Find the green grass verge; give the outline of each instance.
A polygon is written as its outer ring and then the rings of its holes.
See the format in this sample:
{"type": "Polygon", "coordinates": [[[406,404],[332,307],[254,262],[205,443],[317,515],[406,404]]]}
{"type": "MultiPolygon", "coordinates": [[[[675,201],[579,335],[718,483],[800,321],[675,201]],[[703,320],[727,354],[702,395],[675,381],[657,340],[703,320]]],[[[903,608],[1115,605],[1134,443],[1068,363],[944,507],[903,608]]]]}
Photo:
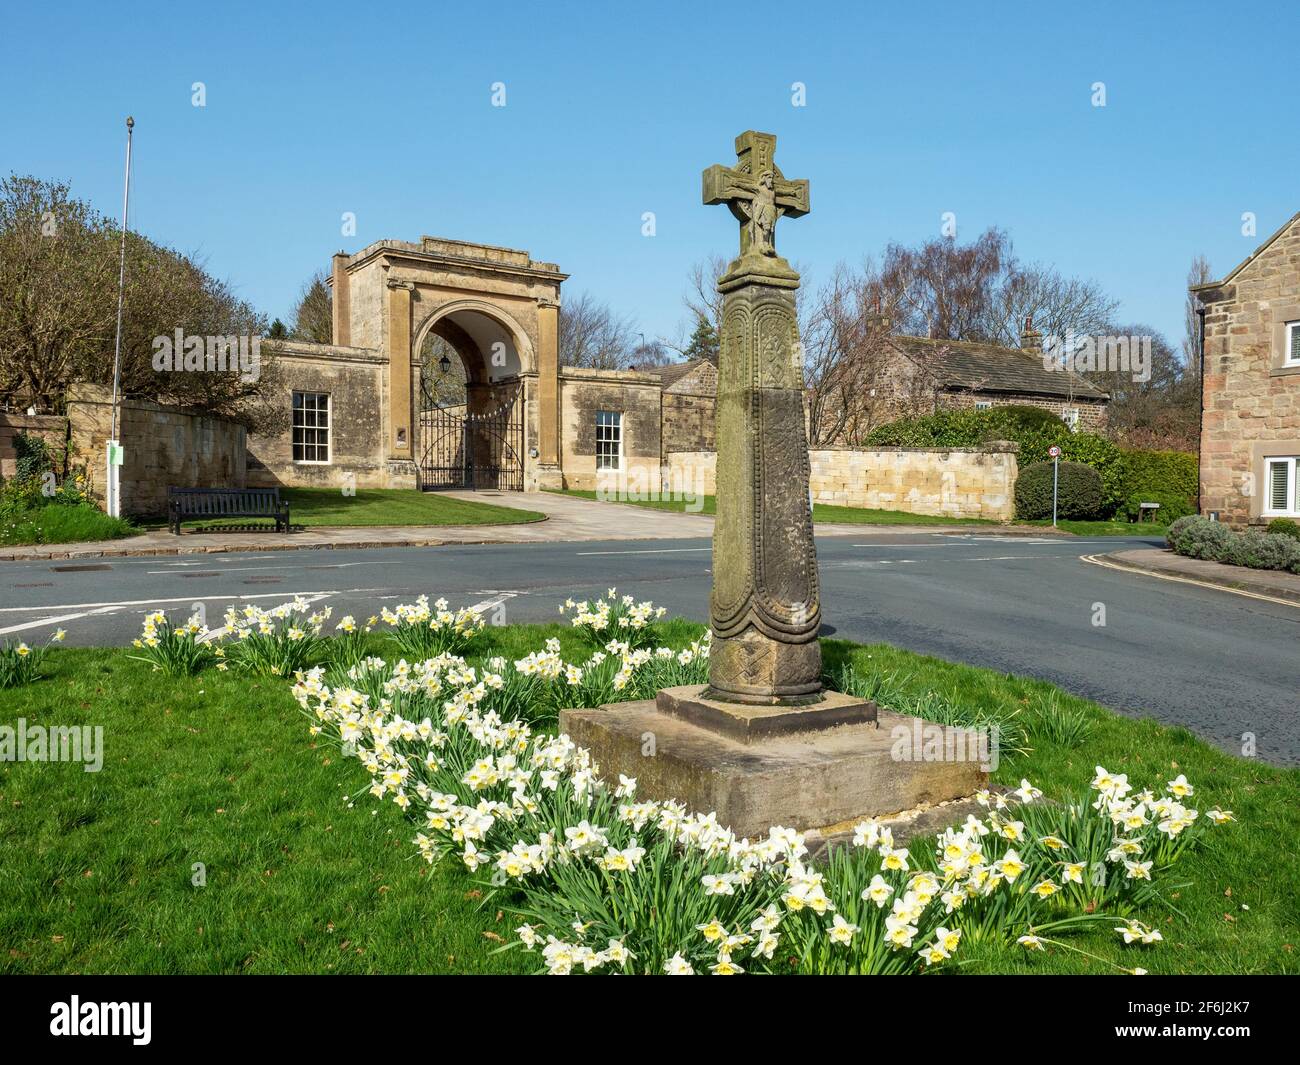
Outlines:
{"type": "MultiPolygon", "coordinates": [[[[1093,521],[1059,520],[1057,525],[1060,530],[1084,537],[1132,536],[1149,537],[1164,537],[1167,531],[1167,526],[1150,522],[1136,523],[1124,521],[1093,521]]],[[[1023,522],[1023,524],[1051,527],[1050,519],[1023,522]]]]}
{"type": "Polygon", "coordinates": [[[111,517],[98,509],[88,505],[49,504],[41,507],[6,512],[0,515],[0,546],[74,543],[114,539],[127,536],[140,531],[127,520],[111,517]]]}
{"type": "MultiPolygon", "coordinates": [[[[535,511],[456,498],[442,494],[405,489],[359,489],[352,495],[344,495],[340,489],[281,488],[281,497],[289,502],[291,523],[295,527],[314,528],[325,527],[426,526],[514,524],[544,520],[545,515],[535,511]]],[[[230,527],[231,521],[185,522],[185,529],[203,529],[230,527]]],[[[275,527],[273,522],[247,521],[237,520],[238,528],[275,527]]]]}
{"type": "MultiPolygon", "coordinates": [[[[972,525],[995,526],[1004,524],[990,519],[956,518],[917,514],[901,511],[846,507],[818,503],[813,506],[814,522],[877,525],[972,525]]],[[[1165,536],[1166,526],[1151,523],[1138,524],[1116,521],[1062,521],[1057,522],[1059,530],[1081,536],[1165,536]]],[[[619,502],[673,512],[716,514],[716,497],[706,494],[692,503],[681,500],[623,500],[619,502]]],[[[566,489],[551,492],[592,500],[598,499],[597,491],[566,489]]],[[[1017,525],[1052,526],[1050,520],[1017,521],[1017,525]]]]}
{"type": "MultiPolygon", "coordinates": [[[[961,519],[912,514],[903,511],[856,508],[821,504],[814,504],[813,517],[815,522],[887,525],[996,525],[1000,523],[985,519],[961,519]]],[[[712,515],[716,513],[716,496],[704,495],[691,502],[680,500],[621,500],[617,502],[680,513],[700,513],[712,515]]],[[[549,490],[559,494],[592,500],[599,499],[595,490],[549,490]]]]}
{"type": "MultiPolygon", "coordinates": [[[[165,679],[119,650],[55,649],[46,660],[46,677],[26,689],[0,692],[0,724],[103,725],[106,758],[99,774],[68,764],[0,763],[0,973],[510,972],[531,970],[535,960],[517,952],[493,953],[514,925],[493,906],[484,908],[473,883],[454,861],[430,869],[410,845],[414,830],[391,803],[347,799],[368,781],[357,762],[313,741],[285,683],[212,672],[190,679],[165,679]],[[206,886],[193,885],[194,863],[205,864],[206,886]]],[[[1139,789],[1185,773],[1197,788],[1195,806],[1232,808],[1241,823],[1216,830],[1162,879],[1175,886],[1166,904],[1142,916],[1162,930],[1166,941],[1153,951],[1124,950],[1109,930],[1069,938],[1070,943],[1103,958],[1160,972],[1296,972],[1297,919],[1292,887],[1300,873],[1300,773],[1224,755],[1182,729],[1124,717],[1042,682],[944,662],[893,648],[824,641],[828,671],[850,666],[863,675],[887,675],[893,696],[923,700],[937,696],[987,716],[1023,722],[1032,752],[1002,761],[995,779],[1012,785],[1027,777],[1058,799],[1086,788],[1096,763],[1127,774],[1139,789]],[[1083,738],[1049,724],[1058,717],[1083,718],[1083,738]]],[[[959,969],[968,972],[1109,972],[1097,961],[1052,947],[1043,955],[987,943],[963,944],[959,969]]],[[[517,656],[559,635],[567,657],[580,657],[572,630],[555,625],[488,629],[475,654],[517,656]]],[[[667,642],[684,645],[701,627],[679,620],[666,629],[667,642]]]]}

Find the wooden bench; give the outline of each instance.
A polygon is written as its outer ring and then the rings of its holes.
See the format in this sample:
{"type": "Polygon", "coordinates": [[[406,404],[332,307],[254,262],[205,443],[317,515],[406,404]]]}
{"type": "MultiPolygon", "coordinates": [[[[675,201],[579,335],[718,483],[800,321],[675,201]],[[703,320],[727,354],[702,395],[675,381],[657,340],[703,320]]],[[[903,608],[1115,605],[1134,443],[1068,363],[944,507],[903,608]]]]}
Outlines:
{"type": "Polygon", "coordinates": [[[231,489],[217,488],[186,488],[168,487],[168,509],[169,525],[173,534],[180,535],[182,522],[188,520],[208,520],[232,518],[274,518],[277,532],[289,532],[289,505],[287,501],[281,501],[278,488],[231,489]]]}

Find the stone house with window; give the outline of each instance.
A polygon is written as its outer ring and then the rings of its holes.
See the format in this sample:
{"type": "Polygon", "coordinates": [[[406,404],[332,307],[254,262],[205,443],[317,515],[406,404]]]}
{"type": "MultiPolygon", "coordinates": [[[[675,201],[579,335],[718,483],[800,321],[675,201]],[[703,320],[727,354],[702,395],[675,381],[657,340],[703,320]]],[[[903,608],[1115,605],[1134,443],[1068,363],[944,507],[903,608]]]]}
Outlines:
{"type": "Polygon", "coordinates": [[[1200,512],[1235,525],[1264,524],[1276,517],[1300,518],[1300,214],[1296,214],[1223,279],[1192,288],[1202,307],[1203,350],[1200,512]]]}

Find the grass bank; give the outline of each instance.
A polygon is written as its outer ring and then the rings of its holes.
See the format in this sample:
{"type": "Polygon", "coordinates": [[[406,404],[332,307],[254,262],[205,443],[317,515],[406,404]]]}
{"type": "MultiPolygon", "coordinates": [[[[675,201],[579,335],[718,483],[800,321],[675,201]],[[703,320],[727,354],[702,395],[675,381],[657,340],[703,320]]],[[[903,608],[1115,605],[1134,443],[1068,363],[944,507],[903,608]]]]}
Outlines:
{"type": "MultiPolygon", "coordinates": [[[[452,860],[432,868],[419,859],[410,842],[415,830],[392,805],[355,794],[369,782],[360,765],[308,736],[307,723],[283,682],[212,671],[185,680],[162,677],[121,650],[55,649],[46,660],[45,677],[27,688],[0,692],[0,724],[101,725],[104,730],[104,769],[94,774],[68,763],[0,763],[0,898],[0,973],[518,972],[534,969],[535,958],[496,951],[516,923],[484,902],[473,880],[452,860]]],[[[827,671],[868,678],[882,704],[940,717],[945,706],[1003,721],[1023,734],[1028,753],[1004,756],[995,779],[1013,785],[1026,776],[1055,799],[1083,791],[1099,762],[1143,788],[1185,773],[1196,787],[1195,806],[1233,809],[1241,822],[1213,832],[1168,875],[1177,886],[1145,919],[1161,929],[1166,942],[1135,957],[1108,928],[1069,939],[1096,956],[1158,972],[1295,972],[1296,915],[1292,885],[1300,874],[1300,856],[1288,843],[1300,834],[1300,771],[1274,768],[1219,752],[1180,728],[1124,717],[1043,682],[945,662],[893,648],[824,641],[827,671]]],[[[1041,955],[988,943],[964,944],[958,972],[1107,972],[1102,963],[1056,947],[1041,955]]],[[[472,656],[518,656],[557,635],[567,657],[581,658],[572,630],[555,625],[487,629],[472,656]]],[[[675,621],[665,628],[666,643],[682,646],[702,629],[675,621]]]]}
{"type": "Polygon", "coordinates": [[[0,514],[0,546],[57,544],[117,539],[140,531],[127,520],[111,517],[93,506],[82,504],[74,505],[50,504],[41,507],[7,510],[0,514]]]}

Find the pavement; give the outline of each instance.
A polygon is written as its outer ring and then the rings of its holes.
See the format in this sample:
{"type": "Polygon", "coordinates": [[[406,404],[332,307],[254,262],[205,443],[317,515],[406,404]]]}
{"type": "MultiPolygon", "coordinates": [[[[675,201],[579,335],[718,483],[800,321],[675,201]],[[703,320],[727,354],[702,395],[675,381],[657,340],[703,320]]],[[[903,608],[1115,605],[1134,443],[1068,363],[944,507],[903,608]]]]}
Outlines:
{"type": "MultiPolygon", "coordinates": [[[[57,560],[117,557],[154,557],[253,551],[261,552],[307,549],[357,549],[440,546],[450,544],[524,543],[635,539],[666,539],[712,535],[713,517],[705,515],[676,513],[630,504],[607,503],[553,493],[469,491],[445,493],[458,498],[543,512],[545,521],[505,525],[390,526],[300,528],[289,533],[238,530],[211,532],[184,531],[179,537],[164,528],[121,539],[73,544],[0,547],[0,561],[57,560]]],[[[815,528],[818,536],[869,535],[896,527],[821,523],[815,528]]],[[[1009,526],[1001,530],[1008,535],[1044,535],[1041,527],[1009,526]]],[[[931,532],[963,532],[972,528],[964,525],[920,526],[931,532]]]]}
{"type": "MultiPolygon", "coordinates": [[[[853,527],[830,536],[819,526],[818,547],[826,635],[895,646],[1009,673],[1040,677],[1124,713],[1187,726],[1223,749],[1239,753],[1249,732],[1263,761],[1300,765],[1295,657],[1300,611],[1283,601],[1243,595],[1200,583],[1145,578],[1089,560],[1162,546],[1157,538],[1008,537],[979,526],[948,533],[931,530],[853,527]]],[[[618,536],[562,542],[471,544],[361,550],[337,546],[329,554],[238,551],[194,558],[168,556],[10,562],[0,566],[0,638],[42,642],[59,626],[73,645],[123,645],[138,634],[143,614],[159,607],[182,619],[201,606],[213,625],[230,602],[278,603],[298,593],[361,619],[424,592],[479,607],[495,623],[555,621],[560,601],[602,594],[610,587],[661,603],[674,615],[706,620],[711,579],[710,521],[702,516],[666,515],[599,503],[618,516],[618,536]],[[661,517],[690,532],[675,537],[655,522],[661,517]],[[648,537],[640,519],[656,523],[662,534],[648,537]]],[[[552,521],[569,500],[557,496],[552,521]]]]}
{"type": "Polygon", "coordinates": [[[1260,597],[1279,600],[1300,605],[1300,575],[1282,571],[1260,570],[1181,556],[1165,547],[1116,551],[1099,556],[1094,561],[1167,579],[1218,587],[1260,597]]]}

